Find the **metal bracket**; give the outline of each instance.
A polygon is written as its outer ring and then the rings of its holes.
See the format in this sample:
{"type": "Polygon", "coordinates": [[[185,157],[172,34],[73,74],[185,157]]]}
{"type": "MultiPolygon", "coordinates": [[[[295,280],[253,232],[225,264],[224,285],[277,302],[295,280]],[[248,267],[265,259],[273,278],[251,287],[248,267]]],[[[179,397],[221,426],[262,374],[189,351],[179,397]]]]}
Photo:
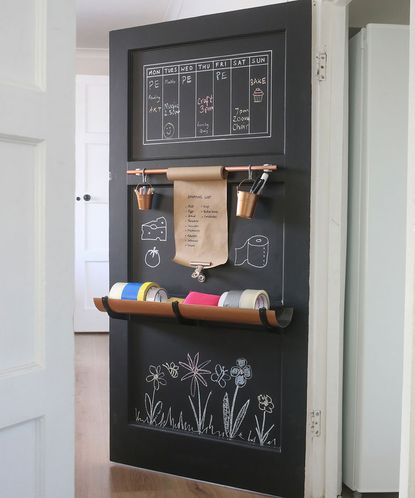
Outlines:
{"type": "Polygon", "coordinates": [[[320,437],[321,433],[321,410],[312,410],[310,414],[310,431],[312,435],[312,437],[320,437]]]}
{"type": "Polygon", "coordinates": [[[316,57],[316,74],[318,81],[324,81],[326,80],[327,60],[327,53],[325,52],[319,52],[316,57]]]}

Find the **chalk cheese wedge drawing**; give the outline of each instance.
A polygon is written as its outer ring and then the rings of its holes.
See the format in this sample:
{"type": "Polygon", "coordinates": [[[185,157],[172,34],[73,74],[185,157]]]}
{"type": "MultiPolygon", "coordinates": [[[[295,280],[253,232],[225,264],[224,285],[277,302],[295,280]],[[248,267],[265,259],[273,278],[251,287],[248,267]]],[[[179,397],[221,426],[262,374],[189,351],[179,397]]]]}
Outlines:
{"type": "Polygon", "coordinates": [[[141,240],[157,241],[157,240],[165,242],[167,239],[167,222],[165,217],[159,217],[155,219],[141,225],[141,240]]]}
{"type": "Polygon", "coordinates": [[[266,236],[260,235],[254,235],[247,240],[242,247],[235,248],[235,257],[234,266],[241,266],[246,263],[250,266],[257,268],[264,268],[268,265],[269,249],[269,240],[266,236]]]}

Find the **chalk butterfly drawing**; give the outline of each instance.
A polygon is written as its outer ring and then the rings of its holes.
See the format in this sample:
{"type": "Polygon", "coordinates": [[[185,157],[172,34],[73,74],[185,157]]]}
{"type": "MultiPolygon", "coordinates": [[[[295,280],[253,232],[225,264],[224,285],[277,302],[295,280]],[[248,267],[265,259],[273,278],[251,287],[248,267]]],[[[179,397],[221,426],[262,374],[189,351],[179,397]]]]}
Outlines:
{"type": "Polygon", "coordinates": [[[217,364],[215,367],[215,371],[216,372],[212,373],[211,378],[212,382],[216,382],[220,387],[225,388],[226,384],[231,378],[231,377],[228,373],[228,369],[226,369],[224,365],[217,364]]]}
{"type": "MultiPolygon", "coordinates": [[[[257,409],[259,413],[248,416],[249,412],[253,405],[249,396],[242,404],[238,403],[238,394],[248,383],[252,378],[252,367],[245,358],[238,358],[231,368],[221,363],[216,363],[214,369],[209,370],[210,360],[201,361],[199,352],[193,355],[188,353],[183,361],[167,361],[159,365],[149,365],[148,374],[145,378],[146,383],[152,385],[152,392],[144,394],[144,411],[135,409],[135,416],[136,422],[160,428],[192,433],[196,436],[200,435],[209,436],[229,441],[236,440],[240,442],[273,448],[278,448],[276,432],[277,428],[275,424],[266,425],[268,418],[275,415],[275,407],[274,402],[269,394],[257,394],[257,409]],[[169,390],[168,384],[172,386],[176,394],[175,383],[184,383],[190,380],[187,398],[190,410],[188,412],[184,408],[174,414],[174,407],[170,406],[163,410],[164,404],[161,398],[156,400],[169,390]],[[218,415],[210,412],[213,398],[221,402],[222,414],[217,421],[218,415]],[[235,388],[231,400],[227,391],[223,397],[222,390],[233,381],[235,388]],[[193,416],[192,421],[186,420],[186,412],[193,416]],[[255,426],[250,425],[255,419],[255,426]]],[[[173,399],[180,402],[175,394],[173,399]]]]}

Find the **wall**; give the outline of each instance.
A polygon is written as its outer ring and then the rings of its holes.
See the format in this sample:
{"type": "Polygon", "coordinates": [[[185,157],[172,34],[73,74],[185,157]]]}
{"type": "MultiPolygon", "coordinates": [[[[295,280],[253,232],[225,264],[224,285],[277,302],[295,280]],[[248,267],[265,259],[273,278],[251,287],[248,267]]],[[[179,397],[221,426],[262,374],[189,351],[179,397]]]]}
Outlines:
{"type": "Polygon", "coordinates": [[[109,50],[105,49],[93,49],[77,48],[76,53],[76,74],[99,75],[109,75],[109,50]]]}
{"type": "Polygon", "coordinates": [[[169,13],[169,20],[179,19],[230,11],[256,7],[273,4],[284,3],[284,1],[294,1],[292,0],[211,0],[208,2],[203,2],[191,0],[183,0],[175,2],[169,13]]]}
{"type": "Polygon", "coordinates": [[[350,27],[361,27],[365,26],[369,23],[400,24],[409,24],[410,0],[353,0],[350,5],[349,10],[349,23],[350,27]]]}

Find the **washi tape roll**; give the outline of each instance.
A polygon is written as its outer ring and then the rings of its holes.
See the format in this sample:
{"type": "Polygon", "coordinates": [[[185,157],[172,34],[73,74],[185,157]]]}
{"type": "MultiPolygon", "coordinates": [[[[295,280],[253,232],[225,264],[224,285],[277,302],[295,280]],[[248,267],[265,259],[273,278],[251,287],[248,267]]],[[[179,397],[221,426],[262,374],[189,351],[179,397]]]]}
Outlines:
{"type": "Polygon", "coordinates": [[[142,283],[136,282],[130,283],[120,282],[113,285],[109,293],[109,298],[111,299],[134,300],[138,300],[138,296],[142,283]]]}
{"type": "Polygon", "coordinates": [[[204,305],[209,306],[218,306],[218,304],[220,297],[219,295],[206,294],[192,291],[186,297],[183,304],[204,305]]]}
{"type": "Polygon", "coordinates": [[[252,309],[258,309],[263,308],[270,309],[270,301],[268,293],[264,290],[259,290],[247,289],[242,292],[240,297],[239,304],[239,308],[252,309]]]}
{"type": "Polygon", "coordinates": [[[137,300],[142,301],[146,301],[147,294],[150,289],[154,288],[158,289],[160,287],[157,283],[153,282],[144,282],[141,286],[139,290],[137,300]]]}
{"type": "Polygon", "coordinates": [[[153,286],[148,290],[146,294],[145,301],[150,302],[167,302],[168,298],[167,292],[164,288],[156,287],[153,286]]]}
{"type": "Polygon", "coordinates": [[[239,308],[239,306],[240,298],[243,292],[242,290],[233,290],[227,292],[223,302],[222,306],[228,308],[239,308]]]}

